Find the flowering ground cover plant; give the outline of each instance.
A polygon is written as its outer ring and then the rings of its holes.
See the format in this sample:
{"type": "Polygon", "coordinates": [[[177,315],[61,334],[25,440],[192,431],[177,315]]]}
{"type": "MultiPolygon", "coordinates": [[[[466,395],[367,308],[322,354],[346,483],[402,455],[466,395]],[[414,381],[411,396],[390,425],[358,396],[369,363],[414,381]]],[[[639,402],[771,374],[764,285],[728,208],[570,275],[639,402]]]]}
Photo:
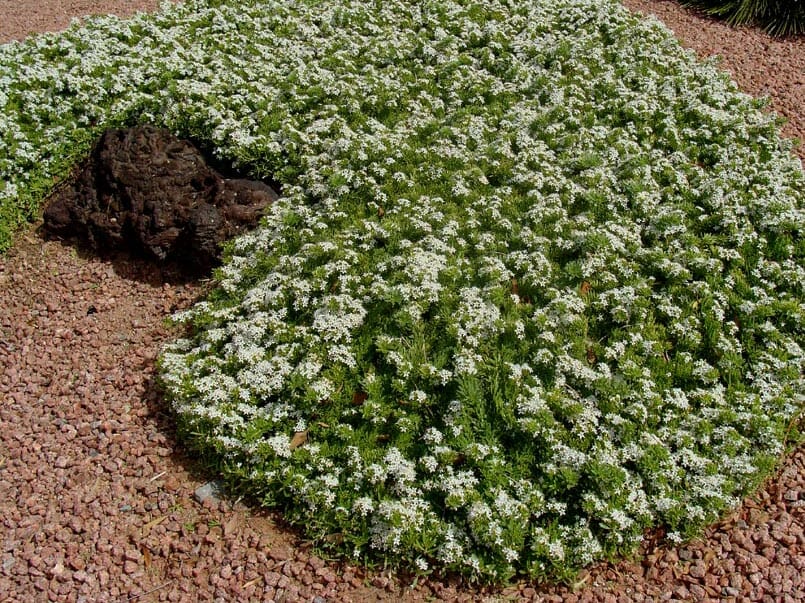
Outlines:
{"type": "Polygon", "coordinates": [[[176,318],[188,331],[160,357],[160,376],[184,437],[238,489],[284,512],[312,538],[364,560],[452,570],[483,580],[503,581],[517,575],[564,580],[591,561],[633,551],[647,527],[664,526],[671,541],[691,537],[767,476],[787,444],[798,441],[804,390],[805,258],[802,169],[761,103],[742,93],[711,63],[700,63],[656,22],[642,21],[609,0],[327,2],[189,2],[126,22],[111,18],[0,49],[3,206],[34,202],[45,183],[87,144],[86,131],[113,123],[147,119],[194,138],[255,175],[271,175],[283,184],[283,194],[256,231],[233,240],[210,297],[176,318]]]}

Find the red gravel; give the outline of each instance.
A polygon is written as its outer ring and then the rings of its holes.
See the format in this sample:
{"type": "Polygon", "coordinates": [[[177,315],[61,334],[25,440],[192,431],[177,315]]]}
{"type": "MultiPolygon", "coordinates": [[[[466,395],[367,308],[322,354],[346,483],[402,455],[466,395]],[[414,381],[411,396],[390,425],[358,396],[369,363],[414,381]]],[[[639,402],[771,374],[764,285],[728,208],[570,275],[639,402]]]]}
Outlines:
{"type": "Polygon", "coordinates": [[[66,28],[74,18],[86,15],[113,14],[121,16],[130,16],[139,11],[152,11],[158,8],[161,0],[0,0],[0,42],[14,39],[21,40],[27,35],[35,32],[58,31],[66,28]]]}
{"type": "MultiPolygon", "coordinates": [[[[319,559],[273,515],[232,502],[198,504],[193,491],[211,476],[196,475],[193,462],[184,455],[153,384],[154,357],[170,335],[162,320],[173,309],[185,307],[203,293],[204,284],[165,283],[159,271],[122,256],[111,261],[87,257],[57,242],[43,242],[32,229],[0,261],[0,477],[0,601],[368,601],[387,600],[631,602],[670,600],[795,602],[805,600],[805,446],[792,453],[767,487],[699,541],[680,548],[646,546],[636,561],[597,565],[584,574],[576,589],[522,583],[503,590],[484,590],[452,581],[411,581],[319,559]]],[[[779,42],[751,29],[733,30],[681,10],[673,1],[623,0],[628,6],[659,14],[690,45],[703,54],[719,52],[746,90],[768,92],[791,121],[787,132],[803,134],[804,41],[779,42]]],[[[154,8],[155,2],[35,2],[0,2],[0,40],[67,24],[69,14],[154,8]]]]}

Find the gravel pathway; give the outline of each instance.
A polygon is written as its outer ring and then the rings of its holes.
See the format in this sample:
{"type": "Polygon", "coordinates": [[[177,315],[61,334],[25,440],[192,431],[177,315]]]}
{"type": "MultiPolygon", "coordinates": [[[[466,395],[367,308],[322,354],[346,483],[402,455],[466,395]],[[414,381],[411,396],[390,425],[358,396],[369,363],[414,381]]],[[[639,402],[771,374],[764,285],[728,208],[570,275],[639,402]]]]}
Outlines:
{"type": "MultiPolygon", "coordinates": [[[[100,260],[41,237],[33,229],[21,235],[12,250],[0,260],[0,476],[0,601],[380,601],[477,601],[630,602],[670,600],[795,602],[805,600],[805,446],[794,452],[766,488],[696,542],[676,549],[647,543],[635,561],[598,565],[583,574],[576,588],[519,584],[503,590],[484,590],[453,581],[412,581],[319,558],[273,515],[232,502],[197,501],[193,493],[208,480],[184,454],[153,385],[154,357],[170,335],[162,320],[173,310],[186,307],[204,292],[205,283],[180,283],[172,276],[124,256],[100,260]]],[[[779,42],[751,29],[734,30],[684,11],[672,1],[623,0],[629,8],[657,14],[689,45],[704,55],[717,52],[745,90],[771,94],[775,107],[791,120],[785,132],[805,138],[805,40],[779,42]]],[[[0,0],[0,41],[67,25],[70,16],[91,12],[129,13],[154,8],[157,2],[45,2],[0,0]]]]}

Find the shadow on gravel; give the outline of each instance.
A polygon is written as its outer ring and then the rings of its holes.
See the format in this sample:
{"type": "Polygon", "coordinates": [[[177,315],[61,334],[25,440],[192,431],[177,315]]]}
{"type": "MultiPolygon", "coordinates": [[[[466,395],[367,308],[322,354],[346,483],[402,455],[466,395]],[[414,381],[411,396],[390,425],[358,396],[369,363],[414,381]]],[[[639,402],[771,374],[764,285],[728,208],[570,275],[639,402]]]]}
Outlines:
{"type": "MultiPolygon", "coordinates": [[[[359,583],[367,584],[378,572],[366,567],[352,565],[344,554],[318,548],[314,542],[306,538],[302,529],[287,522],[281,509],[274,509],[261,506],[260,501],[240,491],[234,486],[220,482],[220,473],[216,471],[214,459],[201,456],[187,447],[179,435],[176,419],[163,396],[156,374],[153,370],[146,382],[143,398],[149,413],[141,419],[151,423],[166,439],[165,443],[172,451],[168,458],[172,466],[186,472],[192,483],[183,483],[180,489],[182,495],[189,496],[198,510],[206,509],[219,518],[222,524],[240,526],[247,525],[260,534],[261,539],[269,542],[269,548],[262,550],[279,563],[275,568],[277,572],[288,562],[295,561],[304,565],[311,557],[318,557],[326,561],[335,573],[342,576],[345,572],[357,577],[359,583]],[[215,482],[213,505],[202,503],[195,494],[194,488],[197,481],[206,486],[215,482]],[[275,547],[285,551],[278,556],[275,547]]],[[[401,570],[395,576],[402,593],[404,589],[416,584],[417,576],[401,570]]],[[[370,602],[379,600],[372,591],[372,586],[358,587],[359,596],[358,600],[370,602]]],[[[461,586],[462,580],[454,576],[447,579],[457,588],[461,586]]]]}
{"type": "Polygon", "coordinates": [[[152,286],[159,287],[166,283],[177,285],[197,285],[202,286],[211,279],[209,274],[200,276],[188,274],[186,268],[175,262],[160,265],[134,251],[120,250],[99,251],[80,239],[64,239],[48,233],[41,222],[35,226],[36,233],[42,241],[56,241],[67,247],[71,248],[83,261],[97,260],[111,264],[116,275],[124,279],[138,282],[152,286]]]}
{"type": "MultiPolygon", "coordinates": [[[[172,451],[169,457],[172,463],[184,469],[192,479],[203,483],[216,482],[220,479],[220,474],[215,468],[213,458],[206,458],[187,448],[184,441],[180,438],[175,417],[170,410],[168,402],[164,399],[156,373],[152,372],[145,384],[143,398],[149,411],[144,420],[153,422],[159,432],[167,438],[167,442],[172,451]]],[[[300,530],[285,521],[280,510],[270,509],[261,506],[259,501],[241,492],[230,484],[221,484],[220,499],[226,506],[228,510],[236,510],[247,511],[251,517],[255,516],[270,520],[282,537],[293,540],[296,547],[301,548],[309,546],[304,540],[300,530]]]]}

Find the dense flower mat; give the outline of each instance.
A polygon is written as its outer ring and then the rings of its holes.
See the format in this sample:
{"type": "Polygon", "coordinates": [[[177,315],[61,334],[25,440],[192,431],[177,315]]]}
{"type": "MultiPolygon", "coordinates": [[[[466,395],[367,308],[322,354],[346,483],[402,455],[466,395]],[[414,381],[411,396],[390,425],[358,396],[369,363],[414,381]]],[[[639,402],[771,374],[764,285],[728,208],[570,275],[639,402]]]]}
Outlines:
{"type": "Polygon", "coordinates": [[[160,357],[161,379],[186,441],[235,485],[267,505],[279,506],[315,540],[356,556],[427,571],[436,566],[490,581],[521,573],[537,578],[564,578],[591,561],[633,550],[647,527],[663,525],[673,541],[693,535],[766,477],[787,443],[798,439],[797,420],[805,396],[803,172],[762,103],[743,94],[711,63],[701,64],[656,22],[642,21],[609,0],[243,2],[191,1],[127,21],[104,17],[66,32],[0,47],[1,205],[25,217],[51,183],[86,149],[93,131],[115,122],[152,121],[197,140],[255,175],[269,175],[283,183],[283,195],[257,231],[234,240],[210,298],[177,318],[189,331],[160,357]]]}

